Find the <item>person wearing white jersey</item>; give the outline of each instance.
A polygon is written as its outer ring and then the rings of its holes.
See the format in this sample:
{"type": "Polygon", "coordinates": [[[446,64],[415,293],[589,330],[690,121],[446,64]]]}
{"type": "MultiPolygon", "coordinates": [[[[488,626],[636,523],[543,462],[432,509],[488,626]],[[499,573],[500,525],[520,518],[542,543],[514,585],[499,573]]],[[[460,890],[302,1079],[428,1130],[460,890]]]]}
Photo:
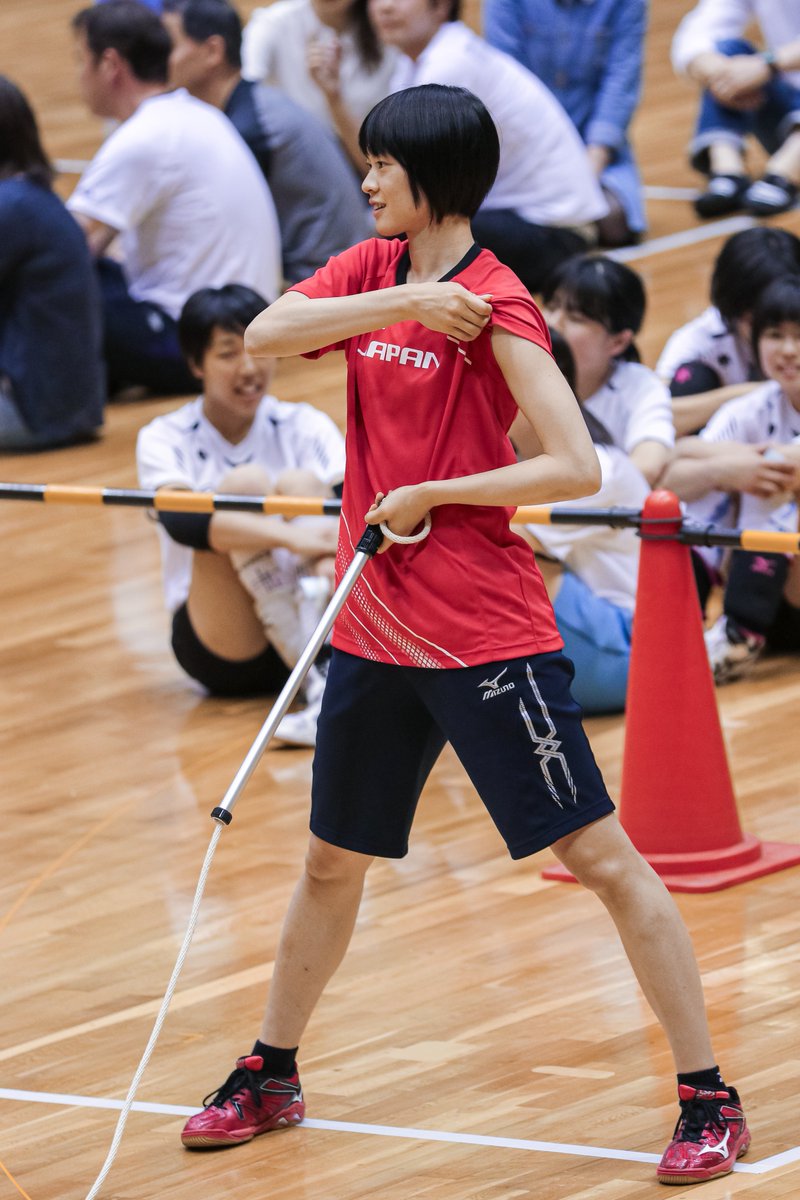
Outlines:
{"type": "Polygon", "coordinates": [[[787,230],[763,225],[739,231],[726,240],[714,264],[710,289],[711,304],[700,314],[677,330],[670,336],[656,363],[656,373],[670,389],[676,434],[682,436],[698,432],[725,402],[751,390],[762,379],[751,341],[752,309],[759,295],[770,282],[784,274],[800,274],[800,239],[787,230]]]}
{"type": "Polygon", "coordinates": [[[634,338],[641,327],[647,300],[641,279],[632,269],[605,256],[587,255],[570,258],[557,269],[543,298],[548,323],[566,339],[575,363],[575,392],[582,406],[606,428],[613,445],[624,451],[650,486],[655,486],[671,455],[675,438],[668,390],[654,372],[640,362],[634,338]]]}
{"type": "MultiPolygon", "coordinates": [[[[638,573],[640,539],[634,529],[578,524],[534,524],[524,527],[527,538],[533,546],[564,645],[564,651],[575,669],[572,693],[586,715],[619,712],[625,708],[638,573]]],[[[640,510],[649,491],[646,480],[624,452],[611,444],[611,437],[603,425],[582,406],[582,412],[600,463],[602,479],[600,491],[568,505],[554,504],[553,510],[621,507],[640,510]]],[[[564,337],[551,327],[550,332],[554,359],[574,392],[576,385],[574,360],[564,337]]],[[[510,434],[519,457],[533,457],[540,451],[529,423],[520,417],[515,421],[510,434]]]]}
{"type": "MultiPolygon", "coordinates": [[[[797,531],[797,493],[800,488],[800,277],[784,276],[766,287],[753,311],[753,343],[767,382],[745,396],[730,401],[719,410],[698,437],[681,440],[663,482],[686,503],[686,515],[701,524],[719,524],[721,516],[743,528],[782,532],[797,531]]],[[[800,651],[800,572],[796,559],[782,554],[735,550],[726,564],[719,550],[694,555],[702,607],[723,566],[725,572],[723,614],[706,633],[706,645],[716,681],[721,684],[746,674],[766,647],[800,651]]]]}
{"type": "Polygon", "coordinates": [[[360,175],[363,161],[358,145],[358,128],[369,110],[387,94],[396,59],[395,51],[380,45],[366,13],[366,0],[278,0],[265,6],[255,8],[243,31],[242,72],[244,79],[267,84],[280,90],[327,125],[338,137],[360,175]]]}
{"type": "MultiPolygon", "coordinates": [[[[330,517],[285,519],[259,513],[216,511],[211,514],[158,512],[166,606],[172,615],[172,648],[181,667],[212,695],[251,695],[278,692],[307,642],[329,592],[338,521],[330,517]]],[[[172,488],[239,494],[332,495],[344,474],[344,439],[331,419],[308,404],[282,402],[266,392],[273,367],[269,361],[255,360],[244,350],[243,329],[267,306],[263,296],[239,284],[202,289],[188,299],[179,320],[179,332],[190,369],[203,384],[203,394],[178,409],[156,418],[139,432],[136,454],[140,485],[149,490],[172,488]]],[[[306,689],[309,708],[284,718],[275,737],[296,745],[313,745],[323,686],[322,674],[312,669],[306,689]]]]}
{"type": "Polygon", "coordinates": [[[675,70],[700,85],[703,94],[690,152],[692,165],[708,175],[707,187],[694,204],[702,217],[718,216],[745,207],[757,215],[771,215],[792,208],[800,188],[800,6],[793,0],[701,0],[680,22],[673,40],[672,59],[675,70]],[[754,134],[770,155],[762,179],[752,183],[745,164],[745,141],[754,134]],[[761,50],[745,38],[750,26],[760,29],[761,50]]]}
{"type": "Polygon", "coordinates": [[[254,157],[223,113],[181,91],[169,93],[167,79],[171,40],[156,14],[135,0],[113,0],[81,11],[73,19],[81,93],[92,113],[120,122],[91,162],[68,202],[97,260],[105,314],[105,352],[111,394],[128,385],[142,385],[157,393],[193,391],[194,381],[182,359],[175,324],[185,299],[199,287],[239,282],[275,299],[281,284],[281,243],[274,203],[254,157]],[[103,257],[119,234],[123,263],[103,257]]]}
{"type": "Polygon", "coordinates": [[[477,243],[494,252],[500,260],[510,267],[531,292],[542,292],[555,267],[567,257],[580,252],[596,240],[596,221],[607,214],[608,206],[588,158],[585,145],[566,112],[546,86],[516,60],[493,47],[459,20],[459,0],[369,0],[368,10],[381,42],[402,52],[391,82],[392,92],[427,83],[463,86],[479,96],[493,117],[500,134],[500,162],[497,177],[472,224],[477,243]]]}

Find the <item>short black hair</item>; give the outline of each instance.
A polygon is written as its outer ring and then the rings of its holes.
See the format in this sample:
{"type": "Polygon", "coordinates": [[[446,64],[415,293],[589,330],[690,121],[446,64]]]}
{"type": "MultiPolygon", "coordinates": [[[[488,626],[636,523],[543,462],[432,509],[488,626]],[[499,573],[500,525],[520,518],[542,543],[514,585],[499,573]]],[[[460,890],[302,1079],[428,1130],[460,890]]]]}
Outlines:
{"type": "Polygon", "coordinates": [[[405,169],[416,204],[423,197],[427,200],[434,220],[438,222],[451,215],[473,217],[494,182],[499,164],[499,140],[497,130],[488,111],[478,97],[465,88],[428,84],[397,91],[378,103],[365,118],[359,133],[359,145],[365,156],[390,155],[405,169]]]}
{"type": "Polygon", "coordinates": [[[54,178],[54,172],[42,145],[35,116],[31,107],[22,91],[6,76],[0,74],[0,180],[20,174],[36,184],[49,188],[54,178]]]}
{"type": "Polygon", "coordinates": [[[728,326],[752,311],[759,294],[773,280],[787,274],[800,274],[800,239],[787,230],[766,226],[758,226],[737,232],[725,242],[716,260],[711,281],[711,300],[728,326]]]}
{"type": "MultiPolygon", "coordinates": [[[[549,277],[543,297],[545,307],[549,307],[556,298],[560,297],[566,308],[580,313],[604,326],[609,332],[614,333],[630,330],[635,334],[641,329],[646,308],[646,293],[640,276],[630,268],[615,260],[603,255],[581,254],[570,257],[558,266],[549,277]]],[[[632,341],[621,357],[637,362],[640,354],[632,341]]]]}
{"type": "Polygon", "coordinates": [[[752,319],[752,346],[758,358],[758,343],[765,330],[785,322],[800,324],[800,276],[793,274],[787,274],[769,283],[761,292],[753,308],[752,319]]]}
{"type": "Polygon", "coordinates": [[[163,13],[172,13],[180,16],[186,36],[196,42],[203,42],[214,36],[222,37],[224,45],[226,62],[232,67],[237,69],[241,68],[242,23],[238,13],[234,7],[225,0],[164,0],[162,8],[163,13]]]}
{"type": "Polygon", "coordinates": [[[146,5],[136,0],[107,0],[107,2],[83,9],[74,16],[72,22],[73,30],[84,34],[90,51],[96,60],[108,49],[114,49],[127,62],[136,78],[143,82],[167,83],[168,63],[171,50],[171,40],[158,15],[146,5]]]}
{"type": "Polygon", "coordinates": [[[268,301],[255,290],[240,284],[230,284],[218,288],[206,287],[195,292],[185,301],[178,322],[178,334],[182,352],[188,363],[199,368],[212,339],[215,328],[242,334],[248,325],[263,311],[268,307],[268,301]]]}

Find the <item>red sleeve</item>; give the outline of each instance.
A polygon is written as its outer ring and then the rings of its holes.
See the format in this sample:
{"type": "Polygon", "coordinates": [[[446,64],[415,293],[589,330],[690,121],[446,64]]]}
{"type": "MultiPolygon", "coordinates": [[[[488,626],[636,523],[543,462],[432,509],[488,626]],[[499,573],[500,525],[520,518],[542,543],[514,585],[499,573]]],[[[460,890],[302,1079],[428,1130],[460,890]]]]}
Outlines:
{"type": "Polygon", "coordinates": [[[543,315],[538,307],[526,291],[518,294],[507,294],[492,300],[493,307],[491,325],[501,327],[515,335],[530,341],[552,354],[551,341],[548,328],[543,315]]]}
{"type": "MultiPolygon", "coordinates": [[[[331,258],[309,278],[294,285],[286,290],[298,292],[311,299],[336,297],[358,294],[376,287],[375,278],[381,267],[376,260],[382,258],[381,249],[386,245],[377,238],[358,244],[331,258]]],[[[315,359],[331,351],[345,349],[346,339],[306,353],[302,357],[315,359]]]]}

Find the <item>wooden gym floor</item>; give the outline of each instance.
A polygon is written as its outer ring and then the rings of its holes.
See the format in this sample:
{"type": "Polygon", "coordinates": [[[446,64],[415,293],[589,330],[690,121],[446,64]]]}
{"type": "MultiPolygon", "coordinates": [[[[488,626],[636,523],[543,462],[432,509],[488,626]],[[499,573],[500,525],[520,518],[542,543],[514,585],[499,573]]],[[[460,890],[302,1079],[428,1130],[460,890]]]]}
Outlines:
{"type": "MultiPolygon", "coordinates": [[[[221,838],[191,952],[114,1167],[101,1194],[109,1199],[292,1196],[307,1200],[435,1198],[439,1200],[634,1200],[662,1195],[652,1171],[675,1122],[674,1081],[666,1042],[641,996],[610,924],[596,901],[576,887],[541,880],[549,853],[512,865],[454,758],[446,752],[423,799],[409,858],[374,866],[350,954],[328,990],[303,1045],[302,1068],[310,1109],[306,1126],[230,1152],[191,1156],[178,1145],[181,1122],[253,1042],[279,926],[306,842],[310,753],[270,749],[221,838]]],[[[3,783],[0,975],[3,981],[0,1053],[0,1197],[85,1197],[106,1155],[118,1110],[145,1045],[184,932],[201,863],[214,826],[207,815],[224,793],[265,716],[262,703],[205,700],[184,678],[169,656],[155,535],[140,510],[73,509],[1,501],[4,566],[0,588],[0,759],[3,783]]],[[[718,1060],[741,1089],[755,1133],[752,1153],[730,1178],[703,1186],[703,1200],[740,1196],[774,1200],[799,1194],[800,964],[796,950],[800,871],[790,870],[728,891],[677,898],[700,955],[718,1060]]],[[[749,679],[718,694],[744,829],[765,840],[800,842],[799,782],[792,723],[800,695],[796,662],[772,658],[749,679]]],[[[88,157],[101,131],[84,113],[75,93],[66,0],[5,0],[0,11],[0,68],[22,84],[39,113],[49,151],[56,158],[88,157]]],[[[724,237],[743,220],[699,228],[687,200],[650,199],[651,242],[632,257],[650,289],[650,311],[641,349],[651,365],[668,332],[704,307],[710,264],[724,237]]],[[[693,187],[683,155],[694,98],[667,66],[668,38],[689,0],[654,0],[645,95],[635,134],[649,187],[693,187]]],[[[0,476],[8,481],[135,485],[133,450],[137,428],[175,400],[111,408],[100,445],[1,459],[0,476]]],[[[342,420],[342,364],[282,363],[276,390],[284,399],[311,399],[342,420]]],[[[618,792],[624,719],[589,720],[588,731],[613,793],[618,792]]],[[[800,233],[798,212],[780,222],[800,233]]]]}

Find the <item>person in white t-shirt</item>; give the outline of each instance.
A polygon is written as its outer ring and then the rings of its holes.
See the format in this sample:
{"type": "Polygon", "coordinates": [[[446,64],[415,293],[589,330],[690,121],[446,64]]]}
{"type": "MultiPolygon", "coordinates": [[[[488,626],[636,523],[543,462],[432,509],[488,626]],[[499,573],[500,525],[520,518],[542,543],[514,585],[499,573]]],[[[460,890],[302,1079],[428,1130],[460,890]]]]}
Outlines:
{"type": "MultiPolygon", "coordinates": [[[[329,592],[339,521],[332,517],[286,519],[265,514],[223,510],[208,514],[158,512],[166,606],[172,615],[172,648],[185,672],[213,695],[253,695],[279,691],[307,641],[329,592]]],[[[200,290],[188,299],[180,316],[179,333],[189,367],[203,385],[203,394],[177,410],[158,417],[139,432],[136,453],[140,486],[152,491],[165,487],[238,494],[332,495],[344,475],[344,440],[334,422],[307,403],[285,403],[266,393],[273,363],[254,359],[244,350],[243,329],[267,306],[263,296],[239,284],[200,290]]],[[[312,670],[307,687],[308,709],[285,717],[275,735],[295,745],[313,745],[323,677],[312,670]]]]}
{"type": "Polygon", "coordinates": [[[545,85],[515,59],[490,45],[458,19],[460,0],[369,0],[368,10],[381,42],[402,52],[390,86],[392,91],[428,83],[463,86],[479,97],[489,110],[500,133],[500,162],[497,178],[471,225],[477,241],[510,267],[532,293],[543,291],[556,265],[596,241],[596,221],[607,214],[608,207],[581,137],[560,103],[545,85]]]}
{"type": "MultiPolygon", "coordinates": [[[[686,515],[699,524],[738,524],[741,528],[785,532],[797,532],[797,494],[800,489],[800,277],[784,275],[764,289],[752,313],[753,341],[761,368],[768,381],[748,394],[723,405],[697,438],[681,439],[663,483],[686,502],[686,515]]],[[[723,683],[746,675],[767,644],[780,649],[800,650],[800,566],[797,559],[780,554],[736,550],[726,563],[720,550],[702,551],[693,555],[702,608],[723,567],[725,581],[722,616],[706,631],[706,643],[716,682],[723,683]]]]}
{"type": "Polygon", "coordinates": [[[362,174],[363,160],[358,144],[358,127],[372,107],[389,92],[389,84],[396,62],[396,52],[380,45],[367,15],[366,0],[276,0],[265,7],[256,7],[243,31],[242,74],[245,79],[274,86],[325,123],[338,136],[357,171],[362,174]]]}
{"type": "Polygon", "coordinates": [[[641,278],[627,266],[604,256],[582,255],[568,260],[557,269],[543,298],[548,323],[566,338],[575,362],[576,394],[583,407],[601,422],[610,435],[612,444],[625,452],[650,486],[655,486],[673,451],[675,436],[668,390],[652,370],[641,364],[634,339],[642,324],[647,300],[641,278]]]}
{"type": "Polygon", "coordinates": [[[692,166],[708,175],[707,186],[694,204],[700,217],[718,216],[743,207],[760,216],[769,216],[792,208],[800,191],[800,6],[796,0],[702,0],[682,19],[673,40],[672,59],[675,69],[701,86],[702,94],[695,132],[690,148],[692,166]],[[746,139],[753,134],[769,154],[762,178],[752,184],[745,161],[746,139]],[[761,50],[746,38],[753,25],[759,28],[761,50]]]}
{"type": "Polygon", "coordinates": [[[714,264],[710,290],[710,306],[670,336],[656,364],[655,371],[671,391],[673,417],[677,435],[682,436],[698,432],[725,402],[751,390],[761,378],[751,340],[752,309],[761,292],[770,282],[784,274],[800,274],[800,239],[787,230],[762,225],[737,232],[727,239],[714,264]]]}
{"type": "MultiPolygon", "coordinates": [[[[625,707],[638,573],[640,541],[634,529],[578,523],[570,525],[552,524],[525,526],[526,537],[533,546],[564,644],[564,651],[576,670],[571,690],[586,715],[621,712],[625,707]]],[[[582,500],[552,506],[553,511],[616,507],[640,510],[649,491],[646,480],[624,452],[612,444],[608,431],[583,407],[582,412],[600,463],[602,479],[600,490],[582,500]]],[[[574,360],[566,340],[552,327],[550,331],[554,359],[574,392],[576,385],[574,360]]],[[[530,425],[520,414],[509,433],[519,457],[532,457],[540,451],[530,425]]]]}
{"type": "Polygon", "coordinates": [[[95,156],[67,203],[97,259],[105,312],[105,350],[111,394],[128,385],[143,385],[154,392],[190,392],[195,386],[178,346],[176,322],[184,300],[199,287],[241,282],[274,300],[281,283],[281,244],[274,204],[260,170],[249,149],[222,113],[181,91],[168,93],[167,75],[171,41],[158,16],[134,0],[113,0],[81,11],[73,19],[82,96],[93,113],[120,122],[95,156]],[[123,263],[103,257],[119,235],[123,263]]]}

